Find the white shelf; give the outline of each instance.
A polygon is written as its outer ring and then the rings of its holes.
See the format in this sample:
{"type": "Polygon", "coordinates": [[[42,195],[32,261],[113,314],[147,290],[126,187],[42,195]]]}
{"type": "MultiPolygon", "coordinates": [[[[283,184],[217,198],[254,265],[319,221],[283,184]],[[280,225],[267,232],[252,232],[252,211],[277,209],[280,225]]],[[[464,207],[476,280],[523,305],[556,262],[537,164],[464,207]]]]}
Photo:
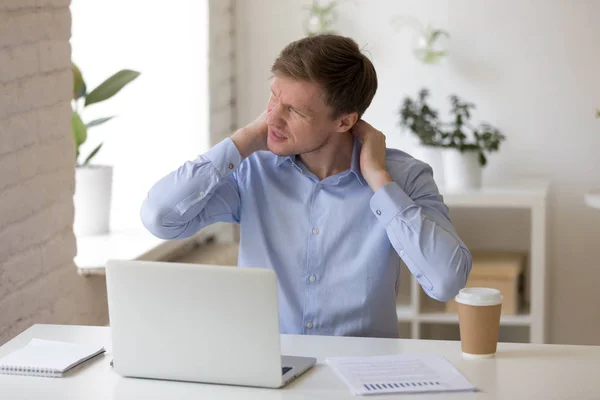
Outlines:
{"type": "Polygon", "coordinates": [[[481,207],[522,208],[527,208],[539,205],[544,203],[548,193],[549,183],[545,181],[522,181],[518,183],[510,186],[497,185],[493,186],[485,186],[479,189],[469,190],[459,192],[446,190],[440,186],[440,193],[444,196],[444,201],[448,206],[463,207],[481,207]]]}
{"type": "Polygon", "coordinates": [[[77,254],[74,259],[80,275],[104,275],[106,263],[110,259],[133,260],[160,260],[175,252],[216,235],[221,228],[221,224],[214,224],[205,228],[190,238],[179,240],[165,240],[157,238],[145,229],[134,229],[119,231],[112,231],[106,235],[86,236],[76,236],[77,254]]]}
{"type": "MultiPolygon", "coordinates": [[[[419,313],[410,307],[402,305],[397,305],[397,314],[399,322],[414,322],[427,323],[450,324],[458,324],[458,316],[456,313],[436,312],[427,312],[419,313]]],[[[531,315],[527,313],[528,314],[504,315],[501,316],[501,326],[530,326],[532,322],[531,315]]]]}
{"type": "MultiPolygon", "coordinates": [[[[415,318],[421,322],[429,323],[452,324],[458,324],[458,315],[454,313],[445,313],[422,313],[417,315],[415,318]]],[[[524,314],[518,315],[501,315],[501,326],[531,326],[531,316],[528,314],[524,314]]]]}
{"type": "Polygon", "coordinates": [[[165,240],[160,239],[143,230],[130,230],[126,231],[113,231],[105,235],[85,236],[80,236],[76,237],[77,247],[77,254],[74,260],[79,269],[94,269],[105,265],[108,259],[136,259],[141,257],[149,251],[165,242],[165,240]]]}

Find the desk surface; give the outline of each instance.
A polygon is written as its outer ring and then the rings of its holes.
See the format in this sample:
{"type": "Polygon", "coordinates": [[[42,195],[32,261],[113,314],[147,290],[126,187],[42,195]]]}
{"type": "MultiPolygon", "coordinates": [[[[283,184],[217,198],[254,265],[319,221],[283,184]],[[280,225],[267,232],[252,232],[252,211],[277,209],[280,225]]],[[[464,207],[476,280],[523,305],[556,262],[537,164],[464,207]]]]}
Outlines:
{"type": "Polygon", "coordinates": [[[109,328],[53,325],[35,325],[0,348],[0,357],[25,345],[32,337],[83,343],[99,343],[105,346],[107,353],[76,369],[63,378],[43,378],[20,376],[0,375],[0,399],[90,400],[109,399],[256,399],[356,399],[328,365],[323,363],[327,356],[358,355],[380,355],[406,353],[436,353],[444,356],[458,368],[481,392],[475,393],[397,395],[384,395],[381,399],[412,398],[417,400],[442,399],[600,399],[600,346],[574,346],[518,344],[501,343],[496,359],[476,360],[463,360],[460,356],[460,342],[399,339],[375,339],[282,335],[282,350],[285,355],[316,356],[319,362],[314,368],[283,389],[264,389],[126,378],[119,377],[109,366],[111,345],[109,328]]]}

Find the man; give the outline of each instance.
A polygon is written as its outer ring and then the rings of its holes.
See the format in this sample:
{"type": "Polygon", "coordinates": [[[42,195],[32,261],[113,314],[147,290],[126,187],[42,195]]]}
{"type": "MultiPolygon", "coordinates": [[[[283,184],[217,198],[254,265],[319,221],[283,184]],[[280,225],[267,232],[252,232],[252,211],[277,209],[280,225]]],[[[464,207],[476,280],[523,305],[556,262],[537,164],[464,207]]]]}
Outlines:
{"type": "Polygon", "coordinates": [[[398,325],[395,307],[402,259],[428,295],[440,301],[448,301],[464,286],[471,268],[471,254],[456,233],[435,183],[429,166],[398,150],[386,149],[385,136],[360,118],[371,102],[377,88],[376,70],[352,39],[334,35],[321,35],[296,41],[285,47],[272,66],[271,95],[265,113],[193,161],[189,161],[156,183],[150,190],[141,210],[142,223],[155,235],[167,239],[185,238],[214,222],[233,222],[242,225],[238,266],[272,268],[277,274],[281,333],[389,337],[398,337],[398,325]]]}

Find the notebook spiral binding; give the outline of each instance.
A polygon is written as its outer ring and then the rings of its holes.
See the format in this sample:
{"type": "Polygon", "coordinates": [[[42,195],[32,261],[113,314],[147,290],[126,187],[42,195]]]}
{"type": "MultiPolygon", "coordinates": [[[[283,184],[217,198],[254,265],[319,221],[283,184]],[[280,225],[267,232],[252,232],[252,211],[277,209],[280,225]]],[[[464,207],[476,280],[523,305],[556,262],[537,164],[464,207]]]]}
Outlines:
{"type": "Polygon", "coordinates": [[[0,366],[0,373],[12,375],[40,376],[41,377],[58,377],[63,376],[61,372],[56,370],[43,368],[35,368],[12,366],[0,366]]]}

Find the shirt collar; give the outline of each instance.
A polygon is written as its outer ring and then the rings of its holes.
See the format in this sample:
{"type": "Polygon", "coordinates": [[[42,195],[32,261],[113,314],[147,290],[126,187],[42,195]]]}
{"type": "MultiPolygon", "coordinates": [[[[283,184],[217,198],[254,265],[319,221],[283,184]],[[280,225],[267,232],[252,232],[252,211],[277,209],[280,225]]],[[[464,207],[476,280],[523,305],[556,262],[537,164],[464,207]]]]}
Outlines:
{"type": "Polygon", "coordinates": [[[363,176],[361,172],[360,163],[360,155],[362,147],[361,143],[357,137],[355,137],[354,140],[352,157],[350,170],[356,177],[363,187],[368,184],[367,183],[363,176]]]}
{"type": "Polygon", "coordinates": [[[292,163],[294,163],[295,159],[295,156],[276,156],[276,164],[277,166],[281,166],[284,162],[288,160],[292,163]]]}
{"type": "MultiPolygon", "coordinates": [[[[355,137],[354,139],[350,172],[355,175],[360,184],[364,187],[367,183],[363,176],[361,172],[360,165],[360,154],[362,145],[358,138],[355,137]]],[[[289,160],[291,165],[295,165],[296,155],[291,156],[276,156],[276,164],[278,167],[282,165],[289,160]]]]}

